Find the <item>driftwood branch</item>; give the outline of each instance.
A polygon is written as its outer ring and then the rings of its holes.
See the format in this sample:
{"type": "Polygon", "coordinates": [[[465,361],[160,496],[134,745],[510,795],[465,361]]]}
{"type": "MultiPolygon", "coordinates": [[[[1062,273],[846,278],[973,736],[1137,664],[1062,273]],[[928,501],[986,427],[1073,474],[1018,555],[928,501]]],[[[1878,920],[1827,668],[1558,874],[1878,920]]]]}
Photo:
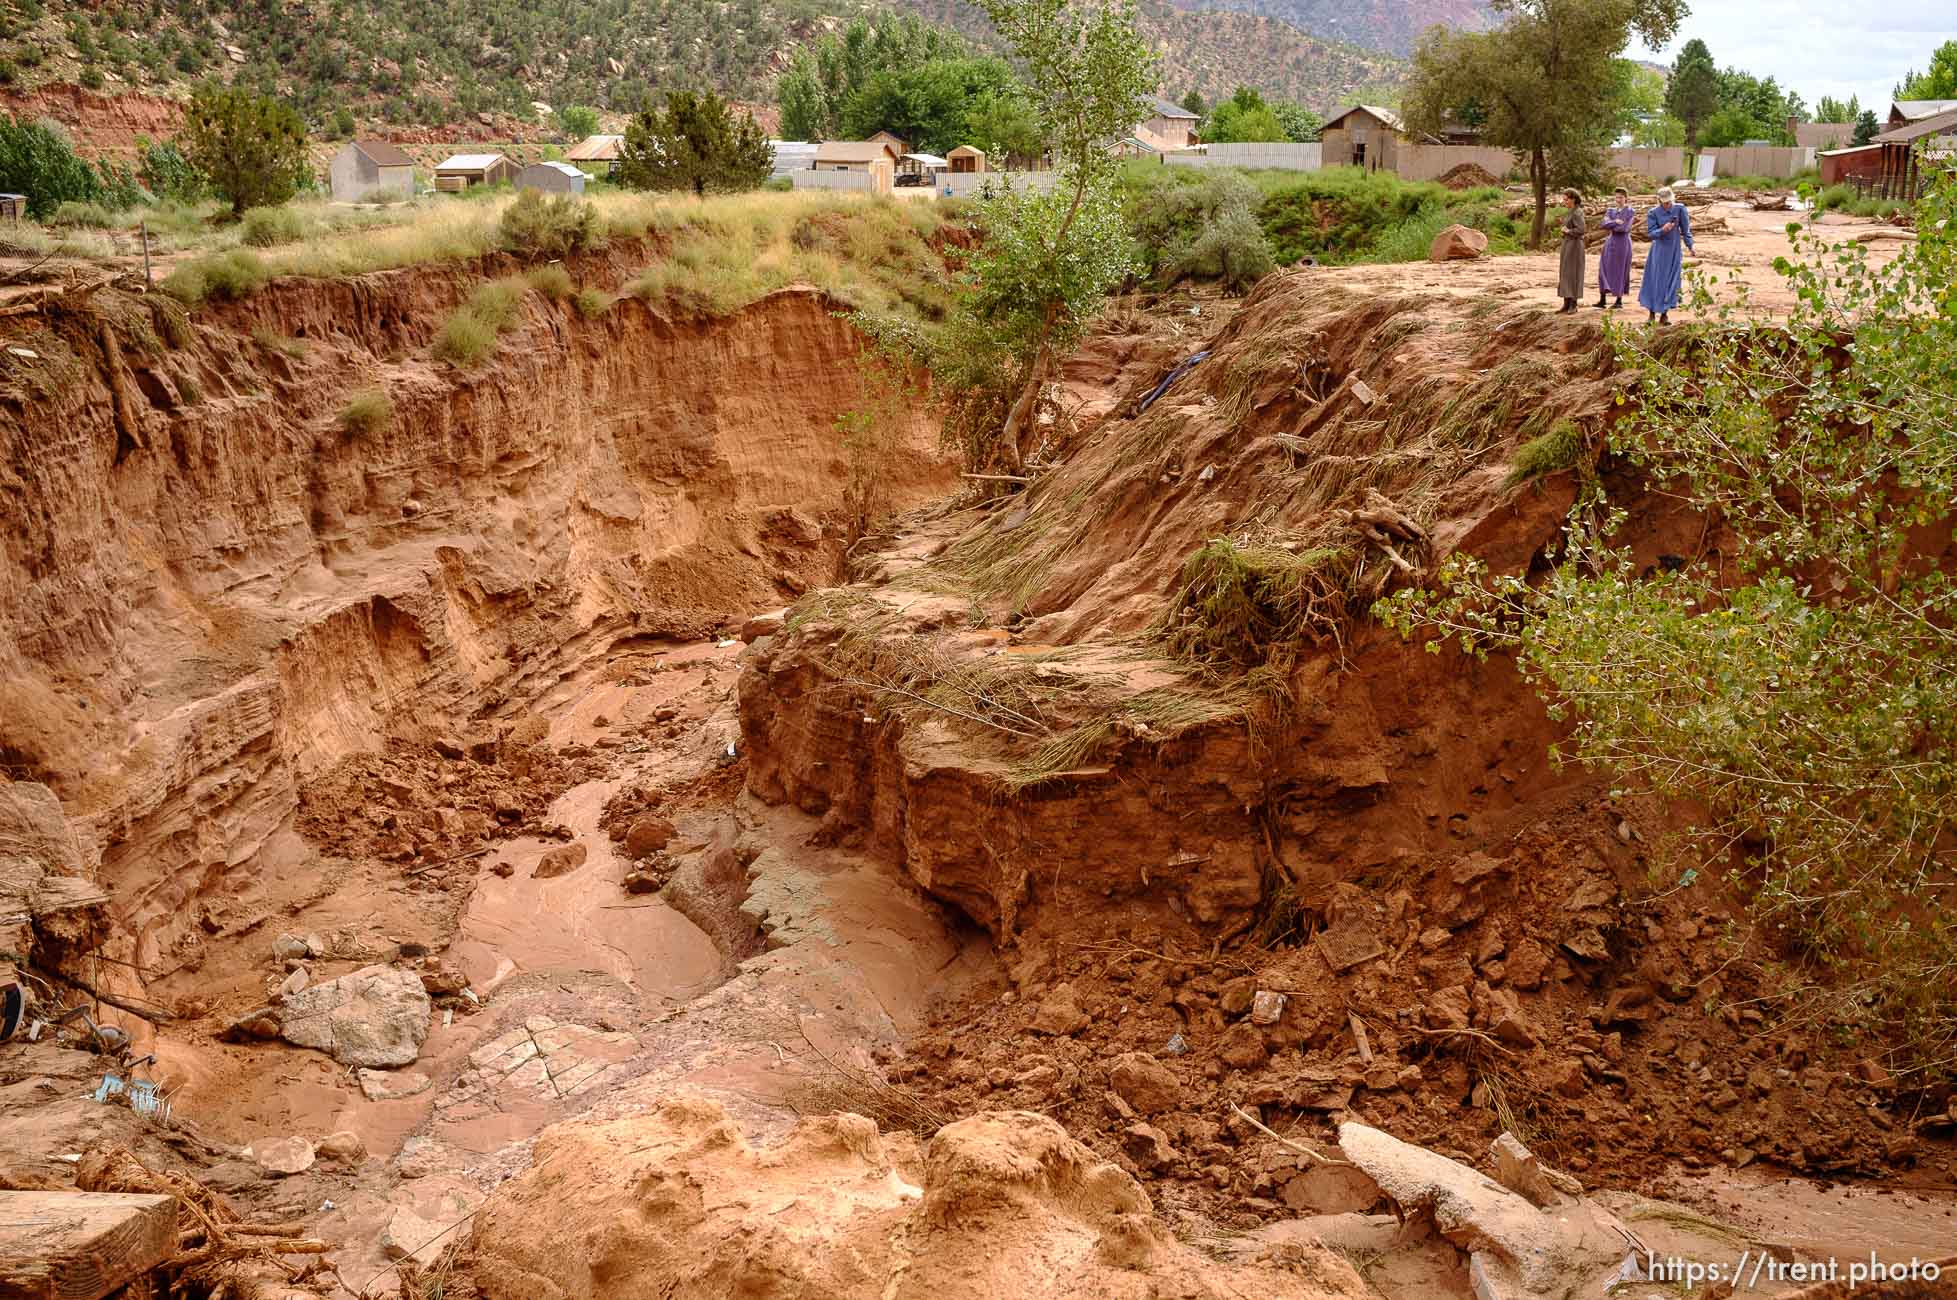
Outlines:
{"type": "Polygon", "coordinates": [[[1230,1108],[1235,1115],[1287,1148],[1304,1155],[1329,1167],[1355,1167],[1350,1161],[1334,1160],[1280,1135],[1235,1103],[1231,1103],[1230,1108]]]}

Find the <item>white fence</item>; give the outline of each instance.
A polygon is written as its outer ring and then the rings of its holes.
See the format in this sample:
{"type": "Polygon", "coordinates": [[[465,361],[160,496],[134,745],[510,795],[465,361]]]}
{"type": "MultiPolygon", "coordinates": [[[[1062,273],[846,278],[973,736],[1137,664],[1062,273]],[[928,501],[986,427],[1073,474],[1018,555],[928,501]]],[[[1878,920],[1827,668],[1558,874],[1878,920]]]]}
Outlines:
{"type": "Polygon", "coordinates": [[[1322,166],[1322,145],[1318,143],[1261,142],[1257,143],[1215,143],[1206,146],[1204,153],[1179,152],[1160,155],[1162,161],[1170,165],[1205,167],[1237,167],[1251,169],[1316,170],[1322,166]]]}
{"type": "Polygon", "coordinates": [[[1736,146],[1705,150],[1701,156],[1708,154],[1714,157],[1715,176],[1762,176],[1785,178],[1806,167],[1814,165],[1815,150],[1795,147],[1763,146],[1736,146]]]}
{"type": "Polygon", "coordinates": [[[804,169],[785,173],[796,189],[869,192],[873,186],[873,177],[869,171],[822,170],[804,169]]]}
{"type": "MultiPolygon", "coordinates": [[[[938,173],[931,189],[941,195],[948,186],[953,196],[965,196],[979,193],[989,185],[996,189],[1009,180],[1014,189],[1050,190],[1056,182],[1057,172],[1034,172],[938,173]]],[[[786,173],[797,190],[851,191],[868,193],[873,189],[869,172],[800,170],[786,173]]],[[[897,191],[900,195],[910,190],[908,186],[897,191]]]]}

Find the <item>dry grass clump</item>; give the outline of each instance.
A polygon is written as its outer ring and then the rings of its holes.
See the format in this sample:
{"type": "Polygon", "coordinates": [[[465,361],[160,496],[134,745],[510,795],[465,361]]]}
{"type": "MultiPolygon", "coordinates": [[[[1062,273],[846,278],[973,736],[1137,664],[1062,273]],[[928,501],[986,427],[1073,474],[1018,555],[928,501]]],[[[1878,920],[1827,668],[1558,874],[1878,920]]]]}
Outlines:
{"type": "Polygon", "coordinates": [[[350,436],[372,434],[390,425],[394,417],[394,408],[391,398],[384,390],[376,388],[362,391],[353,395],[342,410],[339,420],[340,428],[350,436]]]}
{"type": "Polygon", "coordinates": [[[459,366],[478,364],[494,352],[500,334],[514,327],[520,319],[522,301],[530,283],[525,276],[513,276],[483,283],[444,322],[431,347],[431,354],[435,359],[459,366]]]}

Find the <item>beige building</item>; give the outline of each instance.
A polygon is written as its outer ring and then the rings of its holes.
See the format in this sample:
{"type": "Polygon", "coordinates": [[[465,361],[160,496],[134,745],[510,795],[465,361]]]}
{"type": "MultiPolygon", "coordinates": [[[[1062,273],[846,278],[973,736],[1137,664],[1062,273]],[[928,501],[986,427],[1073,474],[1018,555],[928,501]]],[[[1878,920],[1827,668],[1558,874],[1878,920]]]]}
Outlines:
{"type": "Polygon", "coordinates": [[[347,144],[334,156],[329,165],[330,188],[334,200],[344,202],[362,202],[375,192],[384,190],[396,192],[403,198],[411,198],[414,193],[413,160],[396,145],[385,141],[357,140],[347,144]]]}
{"type": "Polygon", "coordinates": [[[827,141],[818,145],[814,154],[813,169],[820,171],[869,171],[876,160],[887,160],[894,171],[902,155],[886,140],[867,140],[863,141],[827,141]]]}
{"type": "Polygon", "coordinates": [[[1327,121],[1321,130],[1322,166],[1329,167],[1350,165],[1377,170],[1393,169],[1395,147],[1405,134],[1404,123],[1397,113],[1387,108],[1369,105],[1354,105],[1327,121]]]}

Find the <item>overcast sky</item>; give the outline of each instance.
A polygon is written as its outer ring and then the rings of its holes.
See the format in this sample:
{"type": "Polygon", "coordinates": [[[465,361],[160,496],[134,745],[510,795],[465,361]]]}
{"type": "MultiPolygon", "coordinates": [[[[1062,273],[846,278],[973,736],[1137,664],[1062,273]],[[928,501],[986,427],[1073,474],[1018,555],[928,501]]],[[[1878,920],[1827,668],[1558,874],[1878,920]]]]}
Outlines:
{"type": "Polygon", "coordinates": [[[1684,42],[1695,37],[1705,41],[1719,67],[1737,66],[1759,77],[1775,76],[1782,87],[1798,91],[1811,110],[1823,94],[1845,100],[1853,93],[1884,117],[1894,86],[1911,67],[1922,71],[1936,46],[1957,37],[1957,0],[1783,0],[1771,5],[1755,0],[1695,0],[1676,40],[1659,55],[1650,54],[1633,37],[1631,56],[1669,63],[1684,42]]]}

